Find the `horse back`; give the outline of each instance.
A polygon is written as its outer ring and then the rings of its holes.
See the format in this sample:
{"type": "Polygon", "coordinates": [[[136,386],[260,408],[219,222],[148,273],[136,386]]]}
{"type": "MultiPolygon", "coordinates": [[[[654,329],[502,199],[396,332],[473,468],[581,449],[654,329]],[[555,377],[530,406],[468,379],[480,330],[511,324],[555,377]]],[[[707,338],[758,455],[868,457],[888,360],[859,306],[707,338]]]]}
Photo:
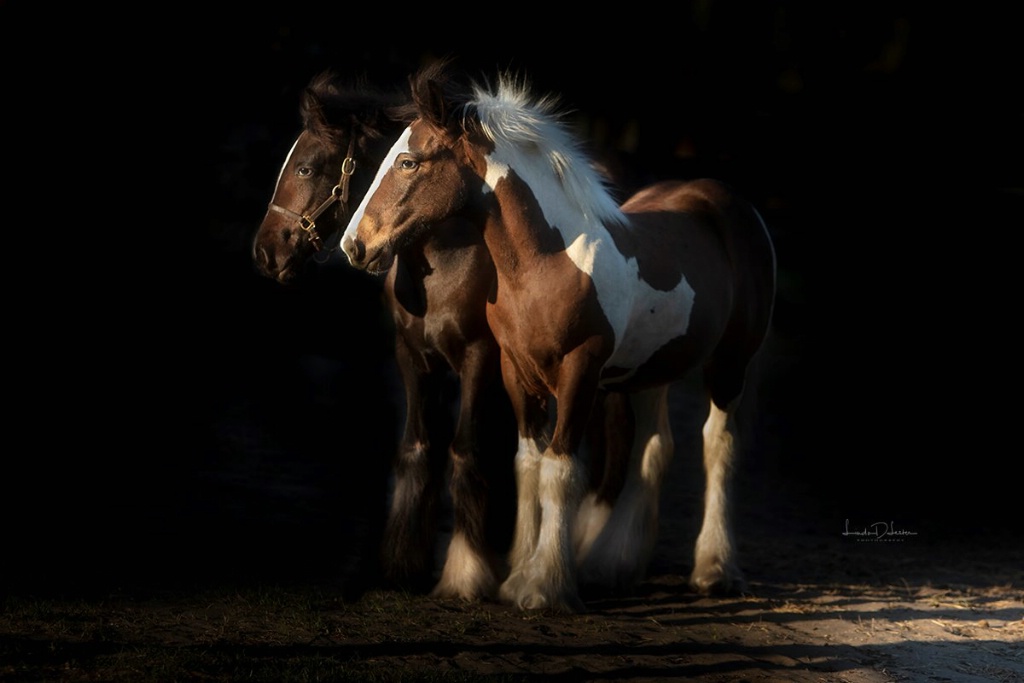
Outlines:
{"type": "Polygon", "coordinates": [[[734,347],[734,352],[742,355],[751,354],[761,345],[770,323],[775,293],[775,252],[766,226],[756,208],[723,182],[709,179],[684,181],[663,181],[641,189],[622,205],[623,212],[630,218],[632,229],[643,237],[637,243],[654,245],[655,249],[648,255],[638,254],[638,259],[671,261],[696,291],[694,316],[712,318],[699,324],[698,329],[719,330],[724,343],[734,347]]]}

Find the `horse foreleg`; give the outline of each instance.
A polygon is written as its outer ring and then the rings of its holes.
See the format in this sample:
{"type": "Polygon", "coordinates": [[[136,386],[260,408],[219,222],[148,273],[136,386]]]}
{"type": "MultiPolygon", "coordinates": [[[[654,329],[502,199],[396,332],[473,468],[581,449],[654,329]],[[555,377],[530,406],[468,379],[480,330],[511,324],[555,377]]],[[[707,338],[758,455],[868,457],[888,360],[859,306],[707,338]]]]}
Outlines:
{"type": "MultiPolygon", "coordinates": [[[[630,590],[643,578],[657,539],[660,489],[673,455],[674,446],[668,413],[668,386],[630,396],[630,402],[635,420],[635,434],[629,455],[625,484],[610,510],[603,511],[607,521],[593,537],[581,536],[579,545],[580,583],[600,589],[630,590]]],[[[581,514],[595,511],[581,508],[581,514]]]]}
{"type": "Polygon", "coordinates": [[[546,406],[534,397],[527,395],[518,382],[514,368],[503,354],[502,361],[503,380],[514,410],[519,430],[518,445],[514,461],[516,488],[516,511],[512,542],[508,556],[509,574],[498,590],[501,601],[517,604],[530,570],[530,563],[538,543],[541,515],[539,492],[540,472],[543,454],[542,438],[547,420],[546,406]]]}
{"type": "Polygon", "coordinates": [[[744,580],[735,558],[735,545],[731,528],[729,491],[734,457],[736,425],[733,412],[721,409],[712,400],[709,414],[702,429],[703,441],[703,454],[706,483],[703,524],[695,546],[695,565],[689,582],[694,589],[705,594],[731,593],[743,589],[744,580]]]}
{"type": "Polygon", "coordinates": [[[563,363],[558,386],[557,417],[550,444],[542,456],[538,474],[535,505],[539,508],[539,526],[532,555],[524,562],[520,559],[516,567],[518,574],[514,584],[511,579],[502,586],[502,595],[522,609],[546,609],[568,612],[582,612],[584,607],[578,593],[573,533],[575,519],[586,483],[585,469],[579,457],[578,452],[596,394],[596,373],[587,372],[587,364],[595,357],[584,350],[572,357],[567,356],[563,363]],[[582,361],[579,365],[571,360],[582,361]]]}
{"type": "MultiPolygon", "coordinates": [[[[487,547],[485,528],[488,500],[488,482],[481,473],[478,450],[482,439],[477,430],[485,417],[480,411],[497,410],[500,406],[488,402],[489,383],[497,381],[497,369],[488,353],[490,348],[468,348],[462,364],[460,376],[461,397],[459,414],[455,434],[450,451],[452,465],[450,488],[453,510],[453,529],[440,579],[432,592],[435,597],[448,598],[459,598],[469,601],[495,597],[498,581],[493,560],[487,547]]],[[[489,457],[499,457],[500,453],[489,453],[489,457]]]]}
{"type": "Polygon", "coordinates": [[[572,535],[574,519],[582,493],[585,476],[584,469],[579,459],[572,455],[559,455],[549,448],[542,458],[538,486],[541,517],[537,545],[528,563],[523,583],[515,601],[521,609],[550,609],[567,612],[580,612],[585,608],[579,598],[572,535]]]}
{"type": "Polygon", "coordinates": [[[532,495],[520,495],[515,539],[511,561],[511,573],[499,590],[501,599],[523,609],[549,608],[560,611],[579,612],[584,608],[577,594],[571,535],[572,522],[583,481],[583,468],[576,457],[554,455],[549,449],[542,455],[536,451],[534,443],[519,452],[530,465],[517,473],[526,472],[531,479],[519,476],[516,483],[529,483],[532,495]]]}
{"type": "Polygon", "coordinates": [[[517,492],[517,503],[514,533],[508,560],[509,574],[500,587],[499,596],[502,601],[516,603],[530,566],[530,562],[537,545],[541,518],[540,500],[538,496],[542,455],[541,447],[534,438],[520,434],[519,445],[515,458],[515,473],[517,492]]]}

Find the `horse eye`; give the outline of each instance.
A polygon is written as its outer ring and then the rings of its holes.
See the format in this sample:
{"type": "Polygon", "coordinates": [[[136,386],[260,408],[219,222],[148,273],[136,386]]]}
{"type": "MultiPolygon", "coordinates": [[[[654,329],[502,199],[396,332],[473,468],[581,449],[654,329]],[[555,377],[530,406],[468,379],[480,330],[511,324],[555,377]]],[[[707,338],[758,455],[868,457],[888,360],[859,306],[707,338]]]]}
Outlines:
{"type": "Polygon", "coordinates": [[[302,166],[296,170],[296,174],[301,177],[306,177],[311,176],[313,172],[312,168],[306,166],[302,166]]]}
{"type": "Polygon", "coordinates": [[[400,169],[408,171],[416,169],[419,163],[412,159],[406,158],[399,161],[399,167],[400,169]]]}

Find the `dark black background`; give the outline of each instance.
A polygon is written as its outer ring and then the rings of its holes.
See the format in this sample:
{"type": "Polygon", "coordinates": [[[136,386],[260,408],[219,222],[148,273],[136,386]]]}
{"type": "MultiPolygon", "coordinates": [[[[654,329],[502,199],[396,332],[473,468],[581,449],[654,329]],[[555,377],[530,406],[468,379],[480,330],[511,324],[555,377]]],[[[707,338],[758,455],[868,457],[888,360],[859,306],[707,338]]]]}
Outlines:
{"type": "Polygon", "coordinates": [[[21,119],[43,118],[47,150],[76,150],[34,172],[22,224],[59,206],[62,243],[22,249],[40,271],[21,282],[44,282],[46,305],[31,305],[11,286],[12,308],[27,315],[10,362],[9,524],[5,569],[16,581],[62,587],[159,575],[259,572],[254,558],[274,557],[266,566],[332,563],[331,535],[360,515],[329,496],[337,490],[355,506],[376,498],[399,419],[376,280],[334,264],[313,269],[297,287],[285,288],[256,276],[248,252],[285,154],[299,128],[298,95],[322,68],[400,88],[416,66],[441,55],[484,79],[506,68],[528,76],[538,93],[556,93],[597,149],[616,156],[625,189],[667,176],[715,176],[735,185],[762,209],[776,240],[781,280],[775,330],[800,357],[786,384],[782,445],[758,471],[768,487],[793,485],[820,493],[821,509],[897,518],[934,536],[1004,531],[1020,539],[1016,248],[1024,217],[1019,59],[1007,19],[984,8],[944,13],[910,3],[714,2],[674,4],[672,10],[610,8],[554,20],[506,5],[478,16],[470,6],[316,8],[302,16],[297,8],[165,8],[146,15],[66,15],[60,40],[45,17],[18,3],[0,3],[8,40],[9,143],[19,142],[21,119]],[[48,266],[41,248],[61,252],[48,266]]]}

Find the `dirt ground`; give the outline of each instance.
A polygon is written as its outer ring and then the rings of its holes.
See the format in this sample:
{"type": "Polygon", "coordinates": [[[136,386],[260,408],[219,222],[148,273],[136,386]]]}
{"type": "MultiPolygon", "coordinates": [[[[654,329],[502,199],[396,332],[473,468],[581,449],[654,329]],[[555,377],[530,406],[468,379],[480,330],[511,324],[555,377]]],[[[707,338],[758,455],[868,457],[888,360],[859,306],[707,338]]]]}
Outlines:
{"type": "MultiPolygon", "coordinates": [[[[702,494],[692,400],[684,389],[673,393],[678,452],[664,491],[660,539],[647,579],[634,595],[591,600],[586,613],[572,616],[520,612],[499,604],[460,604],[376,586],[357,553],[355,537],[368,533],[355,512],[338,503],[360,489],[317,461],[275,448],[273,433],[254,431],[244,406],[225,412],[217,429],[220,455],[195,472],[188,489],[153,530],[171,550],[144,567],[164,566],[159,580],[138,581],[141,571],[115,573],[74,590],[57,581],[8,593],[0,617],[0,681],[484,681],[764,681],[878,683],[929,681],[968,683],[1024,681],[1024,549],[1013,532],[969,527],[943,533],[921,515],[906,522],[886,518],[890,500],[870,497],[863,510],[849,505],[857,497],[786,479],[784,466],[747,462],[737,470],[736,515],[741,561],[749,582],[747,595],[719,598],[700,597],[686,587],[702,494]],[[191,525],[172,539],[186,507],[192,511],[191,525]]],[[[777,381],[765,387],[777,411],[793,408],[785,401],[786,353],[778,353],[770,367],[777,381]]],[[[760,423],[760,448],[766,453],[786,431],[769,413],[760,423]]]]}
{"type": "Polygon", "coordinates": [[[699,597],[686,588],[687,552],[680,526],[669,519],[649,578],[634,596],[591,601],[585,614],[571,616],[518,612],[500,604],[460,604],[389,590],[371,589],[354,598],[328,584],[306,583],[152,592],[114,591],[97,597],[67,600],[8,598],[0,615],[0,681],[182,681],[261,680],[468,681],[485,680],[644,681],[766,681],[876,683],[900,681],[1001,682],[1024,681],[1024,580],[1020,550],[951,546],[938,553],[909,539],[871,537],[854,542],[839,533],[827,540],[773,534],[769,527],[747,526],[742,547],[750,582],[748,595],[726,598],[699,597]]]}
{"type": "Polygon", "coordinates": [[[353,603],[295,589],[258,595],[242,592],[139,599],[111,596],[94,605],[70,604],[34,609],[31,616],[9,607],[0,620],[0,681],[341,680],[475,681],[482,680],[649,681],[770,681],[867,683],[901,681],[1010,682],[1024,680],[1024,635],[1019,578],[989,574],[991,567],[979,562],[954,577],[968,582],[923,581],[910,570],[900,580],[854,583],[844,579],[813,582],[752,582],[752,596],[715,600],[690,595],[678,574],[656,573],[634,598],[591,602],[588,614],[573,616],[517,613],[497,604],[461,605],[387,591],[372,591],[353,603]],[[979,574],[996,579],[994,585],[980,585],[979,574]],[[288,671],[314,673],[307,678],[291,677],[288,671]]]}

